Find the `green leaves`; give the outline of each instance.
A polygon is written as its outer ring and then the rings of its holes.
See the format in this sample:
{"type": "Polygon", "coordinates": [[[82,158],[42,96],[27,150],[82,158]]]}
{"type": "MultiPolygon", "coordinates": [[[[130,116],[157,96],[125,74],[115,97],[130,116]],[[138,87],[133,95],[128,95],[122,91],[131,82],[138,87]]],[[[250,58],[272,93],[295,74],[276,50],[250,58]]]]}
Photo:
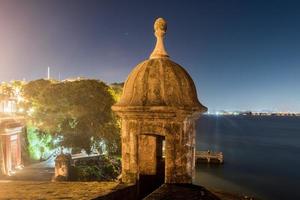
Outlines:
{"type": "Polygon", "coordinates": [[[30,157],[35,160],[44,159],[46,159],[52,153],[53,147],[53,143],[52,138],[53,138],[49,133],[41,132],[34,127],[28,124],[27,127],[27,132],[28,148],[30,157]]]}
{"type": "Polygon", "coordinates": [[[30,82],[24,86],[25,107],[28,121],[29,121],[42,132],[48,132],[54,135],[59,135],[63,136],[62,145],[67,147],[82,148],[89,152],[93,142],[101,140],[108,144],[113,143],[112,147],[118,148],[119,144],[114,144],[120,142],[119,135],[119,126],[116,117],[112,112],[111,107],[119,97],[123,88],[117,85],[111,88],[101,81],[93,80],[85,80],[67,81],[59,82],[42,79],[30,82]],[[90,140],[93,136],[94,140],[90,140]]]}
{"type": "Polygon", "coordinates": [[[31,151],[35,158],[41,157],[41,149],[48,149],[51,147],[40,147],[45,144],[38,144],[39,139],[44,141],[41,143],[50,144],[50,141],[46,140],[45,133],[51,136],[51,140],[60,136],[63,138],[60,144],[66,147],[73,147],[77,149],[85,149],[88,153],[92,147],[100,149],[98,143],[104,143],[106,149],[110,152],[116,154],[120,153],[120,122],[116,115],[112,112],[111,107],[114,103],[120,99],[123,88],[123,83],[114,83],[109,86],[102,82],[97,80],[86,80],[64,81],[60,82],[53,80],[38,79],[27,83],[20,81],[13,81],[9,83],[0,83],[0,99],[5,100],[11,98],[16,99],[18,113],[25,117],[28,125],[30,134],[28,138],[31,143],[31,151]]]}

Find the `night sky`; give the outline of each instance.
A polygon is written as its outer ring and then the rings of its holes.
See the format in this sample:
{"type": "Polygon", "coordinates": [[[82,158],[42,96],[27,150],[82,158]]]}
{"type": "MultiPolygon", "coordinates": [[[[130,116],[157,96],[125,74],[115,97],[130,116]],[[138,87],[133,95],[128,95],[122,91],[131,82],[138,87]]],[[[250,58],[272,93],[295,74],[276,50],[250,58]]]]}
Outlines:
{"type": "Polygon", "coordinates": [[[51,77],[58,79],[60,73],[61,79],[79,76],[100,79],[108,83],[124,81],[131,70],[140,62],[148,58],[154,46],[153,25],[155,18],[162,17],[168,21],[168,31],[166,37],[166,48],[172,60],[185,67],[194,80],[197,88],[200,101],[212,111],[221,110],[249,110],[260,111],[264,110],[281,111],[300,111],[300,1],[253,0],[245,1],[216,0],[196,1],[161,1],[147,0],[143,1],[105,0],[94,1],[90,0],[0,0],[0,81],[8,81],[14,79],[22,79],[31,80],[46,77],[47,71],[47,65],[51,67],[51,77]]]}

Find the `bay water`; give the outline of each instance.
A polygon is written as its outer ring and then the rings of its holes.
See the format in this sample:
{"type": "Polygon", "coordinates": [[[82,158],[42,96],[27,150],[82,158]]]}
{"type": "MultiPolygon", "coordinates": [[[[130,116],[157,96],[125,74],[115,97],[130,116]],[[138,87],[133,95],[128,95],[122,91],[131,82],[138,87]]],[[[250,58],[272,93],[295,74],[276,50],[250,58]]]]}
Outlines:
{"type": "Polygon", "coordinates": [[[210,188],[245,195],[257,197],[264,200],[296,200],[300,199],[300,117],[264,116],[225,116],[203,115],[197,122],[196,150],[205,150],[223,152],[225,161],[223,165],[201,164],[196,167],[196,174],[195,183],[210,188]]]}

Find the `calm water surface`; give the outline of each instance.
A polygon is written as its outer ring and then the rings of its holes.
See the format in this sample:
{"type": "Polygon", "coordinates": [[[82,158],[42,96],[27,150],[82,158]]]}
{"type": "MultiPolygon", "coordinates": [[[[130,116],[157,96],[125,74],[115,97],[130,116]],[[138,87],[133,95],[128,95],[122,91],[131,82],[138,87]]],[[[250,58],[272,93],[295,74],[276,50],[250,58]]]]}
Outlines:
{"type": "Polygon", "coordinates": [[[249,194],[265,200],[296,200],[300,199],[300,117],[288,117],[262,116],[258,117],[250,116],[212,116],[204,115],[199,120],[197,124],[197,150],[211,150],[224,152],[225,165],[217,166],[203,164],[197,167],[196,172],[196,184],[200,184],[210,188],[214,188],[242,194],[249,194]]]}

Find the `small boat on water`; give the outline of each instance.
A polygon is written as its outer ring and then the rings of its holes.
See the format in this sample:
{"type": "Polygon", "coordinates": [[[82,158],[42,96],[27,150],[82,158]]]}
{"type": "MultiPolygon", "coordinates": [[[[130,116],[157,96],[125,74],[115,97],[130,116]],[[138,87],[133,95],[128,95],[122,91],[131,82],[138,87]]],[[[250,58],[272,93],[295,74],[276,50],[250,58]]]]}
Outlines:
{"type": "Polygon", "coordinates": [[[195,157],[196,163],[201,163],[205,162],[210,163],[214,163],[223,164],[224,162],[224,157],[222,152],[212,152],[209,150],[207,151],[196,151],[195,157]]]}

